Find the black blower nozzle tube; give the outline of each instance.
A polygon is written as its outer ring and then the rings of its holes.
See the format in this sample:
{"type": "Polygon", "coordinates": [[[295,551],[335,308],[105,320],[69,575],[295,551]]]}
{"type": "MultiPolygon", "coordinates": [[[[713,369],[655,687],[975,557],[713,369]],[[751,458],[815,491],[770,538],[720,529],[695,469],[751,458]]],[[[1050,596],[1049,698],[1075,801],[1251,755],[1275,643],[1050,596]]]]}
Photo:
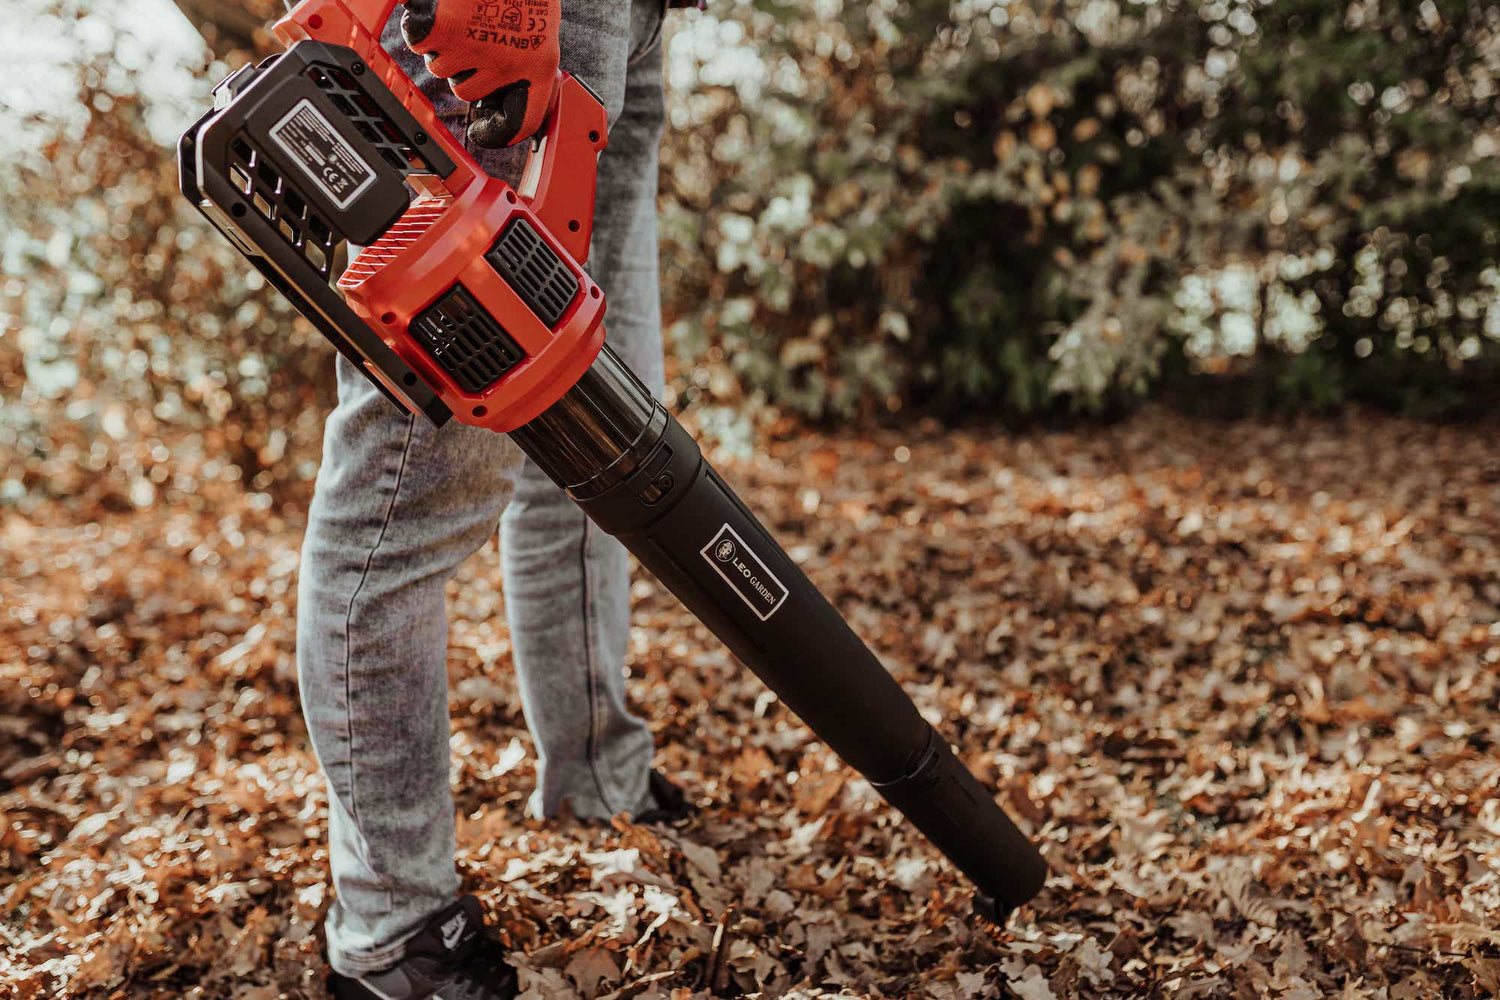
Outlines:
{"type": "Polygon", "coordinates": [[[864,776],[976,884],[979,913],[996,922],[1038,893],[1046,877],[1045,861],[936,732],[878,660],[702,456],[693,440],[606,346],[585,377],[550,409],[511,436],[600,526],[618,539],[825,742],[864,776]]]}

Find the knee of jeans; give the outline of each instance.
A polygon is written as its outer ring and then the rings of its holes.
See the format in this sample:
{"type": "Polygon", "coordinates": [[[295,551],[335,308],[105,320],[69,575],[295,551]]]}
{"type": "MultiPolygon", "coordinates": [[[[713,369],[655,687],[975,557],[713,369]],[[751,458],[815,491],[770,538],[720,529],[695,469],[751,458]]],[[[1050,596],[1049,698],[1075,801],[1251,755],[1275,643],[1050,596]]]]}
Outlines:
{"type": "Polygon", "coordinates": [[[530,516],[505,521],[501,537],[502,568],[508,579],[518,574],[559,581],[574,579],[582,570],[583,562],[593,557],[593,540],[588,537],[587,521],[575,507],[572,511],[562,511],[555,517],[533,510],[530,516]]]}
{"type": "Polygon", "coordinates": [[[366,575],[372,546],[360,543],[358,532],[328,532],[317,530],[310,522],[301,553],[298,587],[298,614],[299,634],[305,628],[321,621],[341,620],[353,593],[366,575]]]}
{"type": "MultiPolygon", "coordinates": [[[[373,490],[384,505],[359,497],[342,498],[337,510],[331,503],[310,518],[302,549],[302,578],[299,582],[299,601],[306,597],[314,605],[347,602],[351,588],[360,587],[363,592],[402,588],[452,572],[492,536],[509,495],[508,484],[499,480],[487,494],[468,497],[457,503],[451,495],[445,502],[408,478],[394,500],[388,490],[373,490]]],[[[470,485],[464,491],[478,493],[470,485]]]]}
{"type": "Polygon", "coordinates": [[[533,462],[528,461],[516,478],[514,492],[502,515],[502,520],[513,524],[519,521],[534,523],[539,519],[550,516],[570,515],[579,509],[566,492],[554,482],[533,462]]]}

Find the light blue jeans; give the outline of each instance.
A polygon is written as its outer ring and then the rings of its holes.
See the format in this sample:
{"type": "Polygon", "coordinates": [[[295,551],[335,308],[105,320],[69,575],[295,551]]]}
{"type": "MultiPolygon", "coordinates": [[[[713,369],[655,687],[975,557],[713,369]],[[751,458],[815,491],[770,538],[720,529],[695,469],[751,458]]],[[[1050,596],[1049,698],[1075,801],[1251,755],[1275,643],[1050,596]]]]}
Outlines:
{"type": "MultiPolygon", "coordinates": [[[[338,404],[326,423],[324,452],[302,552],[297,639],[302,708],[329,790],[331,868],[336,895],[325,924],[330,960],[339,974],[357,975],[388,966],[428,915],[452,901],[460,885],[454,866],[454,805],[450,794],[445,585],[463,560],[482,546],[499,524],[506,604],[523,707],[540,755],[532,811],[553,816],[565,800],[579,817],[604,817],[645,807],[653,738],[625,703],[623,665],[628,639],[629,592],[625,551],[600,530],[503,435],[454,423],[436,431],[422,418],[401,414],[341,357],[338,362],[338,404]]],[[[606,291],[608,342],[658,395],[663,381],[656,237],[657,148],[664,120],[660,39],[664,0],[562,0],[562,65],[600,93],[611,115],[609,146],[601,158],[590,272],[606,291]]],[[[384,36],[388,46],[461,136],[464,109],[403,45],[393,23],[384,36]]],[[[516,150],[484,156],[489,172],[514,178],[520,164],[516,150]]]]}

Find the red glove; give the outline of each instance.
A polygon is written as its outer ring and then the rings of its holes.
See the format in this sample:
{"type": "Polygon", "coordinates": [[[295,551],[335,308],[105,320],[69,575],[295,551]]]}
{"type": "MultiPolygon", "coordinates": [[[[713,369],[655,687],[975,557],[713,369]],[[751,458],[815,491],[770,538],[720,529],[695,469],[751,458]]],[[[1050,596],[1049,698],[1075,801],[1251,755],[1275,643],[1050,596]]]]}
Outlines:
{"type": "Polygon", "coordinates": [[[472,104],[474,116],[467,130],[470,142],[488,148],[500,148],[531,137],[539,129],[550,102],[559,65],[560,0],[407,0],[401,23],[404,38],[412,50],[423,55],[431,73],[446,79],[455,96],[472,104]]]}

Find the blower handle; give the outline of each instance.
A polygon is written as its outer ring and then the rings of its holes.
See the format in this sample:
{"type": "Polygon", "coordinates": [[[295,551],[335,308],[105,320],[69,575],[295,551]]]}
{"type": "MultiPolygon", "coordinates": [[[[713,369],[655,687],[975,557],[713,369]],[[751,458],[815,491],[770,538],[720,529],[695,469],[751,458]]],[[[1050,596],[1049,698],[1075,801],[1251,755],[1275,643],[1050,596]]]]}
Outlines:
{"type": "MultiPolygon", "coordinates": [[[[559,69],[545,121],[530,150],[519,193],[555,239],[580,263],[587,260],[593,218],[598,154],[607,143],[607,116],[600,98],[578,79],[559,69]]],[[[439,118],[430,100],[381,45],[380,36],[396,5],[405,0],[303,0],[275,24],[272,31],[286,47],[302,39],[345,46],[357,53],[455,164],[452,174],[437,180],[450,196],[458,197],[475,181],[483,182],[488,176],[467,149],[439,118]]]]}

